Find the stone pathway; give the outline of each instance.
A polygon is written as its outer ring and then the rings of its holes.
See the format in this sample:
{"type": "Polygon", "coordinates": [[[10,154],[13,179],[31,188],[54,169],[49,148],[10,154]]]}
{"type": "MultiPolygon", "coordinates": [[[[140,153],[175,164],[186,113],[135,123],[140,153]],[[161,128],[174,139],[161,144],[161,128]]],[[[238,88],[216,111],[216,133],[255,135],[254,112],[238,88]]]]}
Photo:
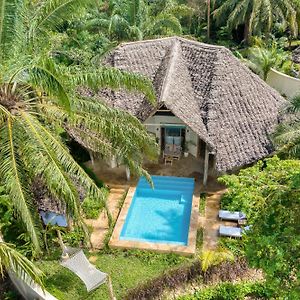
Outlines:
{"type": "MultiPolygon", "coordinates": [[[[85,220],[86,224],[93,227],[93,231],[91,235],[91,242],[93,250],[98,250],[103,248],[104,244],[104,240],[109,228],[107,215],[104,210],[100,214],[99,218],[95,220],[91,219],[85,220]]],[[[110,193],[107,200],[109,210],[112,214],[113,220],[116,220],[118,216],[120,208],[119,205],[120,201],[129,187],[126,185],[110,185],[110,193]]]]}
{"type": "Polygon", "coordinates": [[[218,231],[220,224],[226,224],[223,222],[219,221],[218,217],[218,213],[220,208],[220,201],[222,196],[226,191],[226,189],[223,189],[208,195],[206,201],[205,215],[200,219],[202,224],[203,230],[203,250],[215,250],[218,245],[218,231]]]}

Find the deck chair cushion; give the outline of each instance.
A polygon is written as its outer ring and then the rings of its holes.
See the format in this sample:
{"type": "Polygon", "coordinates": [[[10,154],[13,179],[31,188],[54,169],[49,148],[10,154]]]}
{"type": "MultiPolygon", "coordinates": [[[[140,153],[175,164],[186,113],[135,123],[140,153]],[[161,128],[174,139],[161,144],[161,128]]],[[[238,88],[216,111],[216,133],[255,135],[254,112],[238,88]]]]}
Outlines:
{"type": "Polygon", "coordinates": [[[219,218],[225,220],[229,220],[236,221],[244,219],[246,219],[246,215],[244,213],[240,212],[232,212],[225,210],[219,210],[219,218]]]}

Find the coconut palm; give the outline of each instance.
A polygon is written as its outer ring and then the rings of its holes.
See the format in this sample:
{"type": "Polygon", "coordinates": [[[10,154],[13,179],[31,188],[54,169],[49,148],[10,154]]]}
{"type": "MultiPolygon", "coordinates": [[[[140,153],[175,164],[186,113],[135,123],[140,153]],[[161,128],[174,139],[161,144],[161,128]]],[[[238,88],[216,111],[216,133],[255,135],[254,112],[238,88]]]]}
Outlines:
{"type": "Polygon", "coordinates": [[[244,0],[225,0],[221,5],[221,6],[214,11],[214,15],[218,23],[226,23],[229,29],[237,28],[238,25],[245,25],[244,34],[244,40],[249,42],[249,37],[254,34],[269,33],[275,23],[279,21],[285,25],[285,27],[289,29],[295,38],[298,34],[298,26],[297,15],[299,12],[299,1],[295,0],[258,0],[254,1],[244,0]]]}
{"type": "Polygon", "coordinates": [[[78,91],[78,85],[87,86],[94,90],[106,87],[113,89],[124,88],[144,93],[151,102],[155,100],[153,89],[149,81],[137,75],[133,75],[115,69],[98,66],[94,69],[88,68],[82,69],[78,66],[60,66],[55,60],[55,31],[67,18],[71,18],[92,1],[70,0],[48,0],[35,2],[7,0],[2,2],[0,14],[0,49],[1,53],[0,74],[0,179],[11,199],[18,215],[22,220],[36,250],[40,251],[40,222],[33,199],[32,184],[35,179],[39,178],[51,194],[66,207],[67,216],[72,218],[78,225],[82,224],[78,189],[77,185],[83,187],[89,196],[104,201],[103,193],[94,182],[74,160],[61,138],[61,132],[66,131],[80,143],[95,152],[105,155],[116,155],[133,170],[140,174],[146,173],[141,167],[143,155],[153,156],[156,150],[155,143],[137,119],[121,111],[113,110],[97,99],[82,96],[78,91]]]}
{"type": "Polygon", "coordinates": [[[94,30],[98,28],[102,31],[104,28],[110,39],[114,39],[119,41],[128,40],[140,40],[151,37],[161,35],[167,35],[182,34],[182,29],[180,19],[181,17],[189,15],[193,12],[193,9],[185,5],[179,5],[176,0],[161,1],[160,10],[156,11],[156,4],[150,5],[145,0],[124,1],[126,0],[112,0],[99,12],[94,11],[93,16],[88,22],[88,28],[94,30]]]}
{"type": "Polygon", "coordinates": [[[275,145],[277,148],[279,153],[292,158],[300,158],[300,96],[298,95],[291,100],[285,109],[285,119],[277,128],[274,134],[273,138],[275,145]]]}

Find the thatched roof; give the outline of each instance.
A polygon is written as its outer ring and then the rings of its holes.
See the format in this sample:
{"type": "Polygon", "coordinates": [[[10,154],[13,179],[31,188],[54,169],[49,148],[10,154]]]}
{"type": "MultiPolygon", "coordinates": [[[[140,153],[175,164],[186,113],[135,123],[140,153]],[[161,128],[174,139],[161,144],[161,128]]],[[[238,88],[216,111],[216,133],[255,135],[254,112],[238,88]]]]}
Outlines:
{"type": "Polygon", "coordinates": [[[297,47],[292,53],[292,61],[295,63],[300,64],[300,47],[297,47]]]}
{"type": "MultiPolygon", "coordinates": [[[[57,213],[58,214],[65,214],[66,212],[66,208],[63,202],[58,200],[57,197],[56,197],[49,192],[45,185],[40,179],[36,179],[33,183],[32,186],[32,190],[34,197],[34,202],[38,210],[40,210],[57,213]]],[[[86,193],[85,189],[83,188],[75,178],[73,178],[74,183],[79,194],[79,197],[81,202],[84,200],[86,193]]]]}
{"type": "MultiPolygon", "coordinates": [[[[201,43],[177,37],[121,44],[106,59],[106,63],[120,69],[141,74],[152,80],[155,88],[158,100],[158,107],[163,104],[185,123],[209,145],[212,153],[216,154],[216,167],[218,171],[225,171],[251,163],[270,154],[273,150],[269,135],[278,121],[278,113],[280,108],[285,101],[280,95],[246,67],[226,48],[201,43]]],[[[143,122],[158,108],[153,108],[142,95],[131,95],[123,90],[110,94],[106,101],[113,107],[123,109],[136,116],[143,122]]]]}

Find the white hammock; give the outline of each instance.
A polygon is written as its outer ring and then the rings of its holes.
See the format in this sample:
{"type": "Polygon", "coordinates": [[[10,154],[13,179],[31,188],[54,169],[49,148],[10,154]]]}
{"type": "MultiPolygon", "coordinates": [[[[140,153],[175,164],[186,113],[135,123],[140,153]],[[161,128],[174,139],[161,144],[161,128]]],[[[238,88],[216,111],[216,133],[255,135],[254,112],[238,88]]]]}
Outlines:
{"type": "MultiPolygon", "coordinates": [[[[74,273],[83,281],[86,286],[88,292],[92,291],[98,287],[102,284],[106,282],[107,278],[107,274],[100,271],[93,265],[89,261],[81,249],[72,255],[61,262],[61,265],[67,268],[74,273]]],[[[72,248],[67,248],[65,253],[69,254],[70,250],[72,251],[72,248]]]]}

